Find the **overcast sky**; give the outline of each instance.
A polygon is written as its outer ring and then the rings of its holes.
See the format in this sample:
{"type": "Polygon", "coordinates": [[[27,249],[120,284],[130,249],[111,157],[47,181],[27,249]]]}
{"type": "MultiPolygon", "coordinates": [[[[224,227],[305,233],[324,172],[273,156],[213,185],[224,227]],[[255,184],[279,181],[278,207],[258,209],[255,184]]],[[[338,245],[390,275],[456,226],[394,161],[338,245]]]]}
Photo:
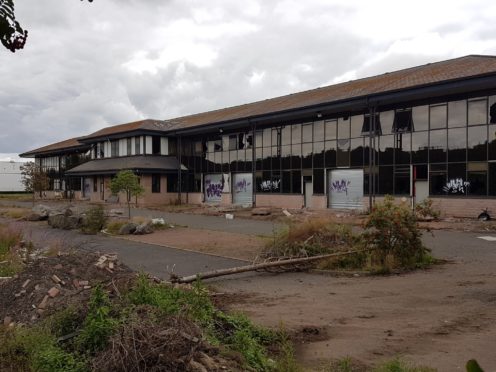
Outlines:
{"type": "Polygon", "coordinates": [[[103,127],[147,118],[164,119],[250,102],[430,62],[471,54],[496,54],[496,2],[492,0],[449,1],[315,0],[229,0],[95,0],[91,3],[74,0],[15,0],[17,21],[30,32],[25,49],[14,53],[0,47],[0,159],[17,158],[15,154],[72,137],[88,134],[103,127]]]}

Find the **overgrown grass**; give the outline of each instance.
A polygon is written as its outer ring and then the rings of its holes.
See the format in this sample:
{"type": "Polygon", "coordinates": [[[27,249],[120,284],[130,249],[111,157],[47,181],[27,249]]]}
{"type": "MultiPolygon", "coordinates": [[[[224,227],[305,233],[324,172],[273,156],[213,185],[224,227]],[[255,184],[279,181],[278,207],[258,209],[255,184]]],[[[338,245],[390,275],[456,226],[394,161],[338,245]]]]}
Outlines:
{"type": "Polygon", "coordinates": [[[436,372],[437,370],[429,367],[421,366],[416,366],[410,363],[404,361],[398,358],[391,360],[382,363],[373,370],[375,372],[436,372]]]}
{"type": "Polygon", "coordinates": [[[22,239],[22,234],[20,230],[17,230],[7,226],[0,225],[0,277],[5,277],[12,276],[22,268],[22,263],[17,250],[22,239]]]}
{"type": "Polygon", "coordinates": [[[86,216],[83,222],[82,231],[87,234],[96,234],[102,230],[105,226],[107,221],[107,217],[105,213],[104,207],[101,205],[97,205],[87,209],[86,216]]]}
{"type": "Polygon", "coordinates": [[[107,223],[105,228],[108,233],[111,234],[116,235],[118,234],[121,227],[128,223],[127,221],[117,220],[112,220],[107,223]]]}
{"type": "Polygon", "coordinates": [[[31,213],[30,209],[19,207],[9,207],[7,208],[1,208],[0,211],[0,215],[8,218],[15,219],[20,219],[25,217],[31,213]]]}
{"type": "Polygon", "coordinates": [[[0,200],[17,201],[31,201],[33,197],[31,193],[0,193],[0,200]]]}

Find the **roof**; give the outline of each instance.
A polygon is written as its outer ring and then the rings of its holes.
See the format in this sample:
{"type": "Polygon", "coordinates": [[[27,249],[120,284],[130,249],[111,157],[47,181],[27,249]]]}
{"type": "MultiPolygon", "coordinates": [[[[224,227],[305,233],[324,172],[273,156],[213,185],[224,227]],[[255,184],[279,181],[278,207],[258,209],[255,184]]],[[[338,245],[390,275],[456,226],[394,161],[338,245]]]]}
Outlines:
{"type": "MultiPolygon", "coordinates": [[[[496,77],[496,56],[470,55],[467,56],[386,73],[379,75],[355,80],[251,103],[162,121],[149,119],[104,128],[87,136],[78,138],[82,141],[92,142],[97,138],[112,136],[135,131],[157,131],[166,132],[203,126],[250,119],[267,115],[314,107],[321,105],[349,101],[355,99],[387,94],[419,88],[464,80],[471,78],[490,76],[496,77]]],[[[37,152],[42,149],[30,151],[29,154],[37,152]]],[[[54,144],[47,147],[58,145],[54,144]]]]}
{"type": "Polygon", "coordinates": [[[31,157],[35,155],[41,154],[56,153],[61,151],[70,149],[89,148],[89,145],[79,142],[80,137],[76,137],[55,143],[36,149],[23,153],[18,156],[23,157],[31,157]]]}
{"type": "MultiPolygon", "coordinates": [[[[97,159],[86,162],[67,171],[66,174],[71,175],[85,175],[108,174],[112,174],[122,170],[132,170],[148,172],[163,172],[169,170],[178,170],[179,163],[176,157],[170,156],[148,156],[132,156],[111,158],[97,159]]],[[[185,166],[181,166],[181,169],[186,170],[185,166]]]]}

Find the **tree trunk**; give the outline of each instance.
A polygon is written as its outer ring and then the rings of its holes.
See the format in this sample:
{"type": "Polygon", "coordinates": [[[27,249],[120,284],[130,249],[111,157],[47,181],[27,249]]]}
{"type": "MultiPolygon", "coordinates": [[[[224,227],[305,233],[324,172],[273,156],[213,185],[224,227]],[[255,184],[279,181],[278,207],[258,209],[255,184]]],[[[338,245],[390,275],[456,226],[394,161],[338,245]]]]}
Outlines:
{"type": "Polygon", "coordinates": [[[372,250],[373,249],[368,249],[364,250],[358,250],[334,253],[308,257],[289,259],[278,261],[268,262],[243,266],[200,273],[193,275],[182,277],[178,277],[174,275],[171,275],[170,281],[180,283],[190,283],[198,279],[205,279],[234,274],[274,267],[304,263],[316,261],[328,258],[337,257],[359,253],[372,250]]]}

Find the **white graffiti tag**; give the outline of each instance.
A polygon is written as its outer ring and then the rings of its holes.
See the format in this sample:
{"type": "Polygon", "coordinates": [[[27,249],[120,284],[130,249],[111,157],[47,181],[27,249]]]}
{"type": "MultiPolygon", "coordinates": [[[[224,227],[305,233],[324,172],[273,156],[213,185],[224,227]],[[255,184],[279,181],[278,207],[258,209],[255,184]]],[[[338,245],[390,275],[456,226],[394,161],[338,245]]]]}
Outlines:
{"type": "Polygon", "coordinates": [[[450,179],[443,188],[443,190],[447,193],[454,193],[452,194],[461,193],[465,193],[466,189],[470,186],[470,182],[466,181],[465,180],[464,182],[462,178],[458,178],[454,179],[450,179]]]}
{"type": "Polygon", "coordinates": [[[260,185],[260,189],[264,191],[276,191],[279,189],[280,181],[281,180],[264,180],[260,185]]]}

